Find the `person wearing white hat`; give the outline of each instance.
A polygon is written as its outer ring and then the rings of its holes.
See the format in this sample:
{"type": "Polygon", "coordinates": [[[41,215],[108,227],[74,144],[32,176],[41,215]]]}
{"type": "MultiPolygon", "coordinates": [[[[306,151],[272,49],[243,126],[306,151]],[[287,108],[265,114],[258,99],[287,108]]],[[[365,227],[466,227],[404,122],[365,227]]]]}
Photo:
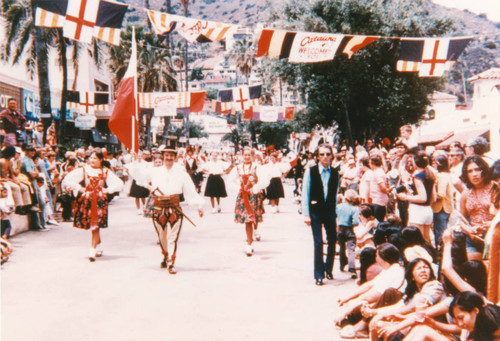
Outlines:
{"type": "Polygon", "coordinates": [[[167,268],[170,274],[176,274],[177,272],[174,266],[177,252],[177,244],[183,221],[184,215],[179,205],[181,193],[188,204],[198,207],[198,215],[202,218],[204,213],[202,209],[204,202],[203,196],[199,195],[191,178],[183,166],[175,163],[176,155],[176,150],[162,146],[157,150],[163,153],[164,161],[164,165],[159,167],[154,167],[149,169],[146,177],[151,189],[152,194],[158,193],[171,204],[167,207],[162,208],[160,216],[156,217],[155,226],[160,225],[157,230],[163,255],[163,259],[161,263],[161,268],[167,268]]]}

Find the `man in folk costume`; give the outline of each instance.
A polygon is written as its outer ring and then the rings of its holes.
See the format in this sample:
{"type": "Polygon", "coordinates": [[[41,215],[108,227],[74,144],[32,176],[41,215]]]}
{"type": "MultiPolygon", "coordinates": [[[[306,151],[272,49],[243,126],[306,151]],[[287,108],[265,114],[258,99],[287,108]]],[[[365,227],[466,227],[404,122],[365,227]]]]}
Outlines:
{"type": "Polygon", "coordinates": [[[235,222],[245,224],[247,240],[246,255],[251,257],[254,251],[252,245],[254,237],[259,242],[260,236],[256,231],[258,224],[263,221],[262,217],[264,212],[263,203],[263,197],[262,190],[267,187],[269,180],[263,171],[262,167],[252,160],[254,153],[253,149],[246,146],[243,150],[243,162],[234,168],[231,172],[229,176],[228,182],[239,184],[239,191],[236,199],[235,214],[235,222]]]}
{"type": "Polygon", "coordinates": [[[177,244],[184,217],[185,217],[179,205],[181,193],[189,205],[194,205],[198,207],[199,216],[202,217],[203,213],[202,207],[204,203],[204,199],[197,191],[191,178],[183,167],[175,163],[176,155],[176,149],[160,147],[158,151],[162,151],[164,160],[164,165],[159,167],[153,167],[148,170],[148,181],[151,185],[152,194],[161,194],[155,197],[153,205],[156,209],[153,213],[154,224],[158,234],[163,255],[163,259],[161,263],[161,268],[167,268],[170,274],[177,274],[174,265],[176,257],[177,244]]]}
{"type": "Polygon", "coordinates": [[[335,254],[336,236],[336,200],[339,181],[339,171],[331,166],[333,156],[333,152],[331,146],[324,144],[320,144],[316,151],[316,156],[318,160],[318,164],[307,169],[304,175],[303,181],[302,198],[302,211],[304,216],[304,220],[307,226],[311,226],[314,243],[314,274],[317,285],[322,286],[325,275],[327,279],[333,280],[332,272],[335,254]],[[326,260],[323,259],[323,245],[322,226],[325,230],[328,244],[326,260]]]}

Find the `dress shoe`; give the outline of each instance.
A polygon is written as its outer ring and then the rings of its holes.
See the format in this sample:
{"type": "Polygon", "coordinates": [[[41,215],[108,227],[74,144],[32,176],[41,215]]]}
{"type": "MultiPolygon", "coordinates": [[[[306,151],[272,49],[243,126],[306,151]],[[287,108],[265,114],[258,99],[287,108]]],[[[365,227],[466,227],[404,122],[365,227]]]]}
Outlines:
{"type": "Polygon", "coordinates": [[[354,269],[349,269],[349,271],[351,274],[351,279],[356,279],[357,277],[356,270],[354,269]]]}
{"type": "Polygon", "coordinates": [[[323,280],[321,279],[316,279],[315,285],[316,284],[318,286],[322,286],[323,284],[323,280]]]}
{"type": "Polygon", "coordinates": [[[173,275],[177,273],[177,272],[174,266],[173,265],[169,265],[168,267],[168,271],[170,275],[171,274],[173,275]]]}
{"type": "Polygon", "coordinates": [[[161,263],[161,268],[167,268],[167,263],[164,259],[161,263]]]}
{"type": "Polygon", "coordinates": [[[329,280],[333,280],[334,279],[332,273],[326,273],[326,278],[329,280]]]}

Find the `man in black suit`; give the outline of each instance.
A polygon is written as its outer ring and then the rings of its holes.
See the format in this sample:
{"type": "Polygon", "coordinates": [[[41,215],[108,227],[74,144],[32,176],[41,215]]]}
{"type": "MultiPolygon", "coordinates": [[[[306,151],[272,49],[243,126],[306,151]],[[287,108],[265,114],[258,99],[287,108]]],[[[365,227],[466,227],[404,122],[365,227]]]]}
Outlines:
{"type": "Polygon", "coordinates": [[[325,144],[320,144],[316,151],[316,156],[318,161],[317,165],[311,167],[306,170],[303,179],[302,202],[302,210],[306,225],[311,226],[314,242],[314,276],[316,281],[316,285],[322,286],[325,275],[327,279],[333,280],[332,273],[335,253],[336,237],[336,199],[339,181],[339,174],[337,169],[331,167],[333,156],[332,146],[325,144]],[[322,226],[324,226],[326,233],[328,246],[326,260],[323,260],[323,247],[322,226]]]}

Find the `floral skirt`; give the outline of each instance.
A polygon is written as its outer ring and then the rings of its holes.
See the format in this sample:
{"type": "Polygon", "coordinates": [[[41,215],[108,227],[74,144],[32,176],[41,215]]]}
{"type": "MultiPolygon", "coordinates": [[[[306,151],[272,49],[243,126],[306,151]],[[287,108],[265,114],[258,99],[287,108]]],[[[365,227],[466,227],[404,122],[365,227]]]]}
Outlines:
{"type": "Polygon", "coordinates": [[[249,202],[250,206],[253,211],[253,215],[246,210],[244,201],[243,197],[241,193],[239,193],[236,199],[235,214],[235,223],[258,223],[263,221],[264,208],[263,207],[263,196],[261,193],[249,195],[249,202]]]}
{"type": "MultiPolygon", "coordinates": [[[[91,194],[87,192],[78,194],[74,202],[73,211],[73,218],[74,216],[73,225],[75,228],[79,228],[87,230],[92,228],[96,226],[91,226],[91,209],[92,205],[91,194]]],[[[106,194],[102,192],[97,192],[97,228],[104,228],[108,227],[108,199],[106,194]]]]}

